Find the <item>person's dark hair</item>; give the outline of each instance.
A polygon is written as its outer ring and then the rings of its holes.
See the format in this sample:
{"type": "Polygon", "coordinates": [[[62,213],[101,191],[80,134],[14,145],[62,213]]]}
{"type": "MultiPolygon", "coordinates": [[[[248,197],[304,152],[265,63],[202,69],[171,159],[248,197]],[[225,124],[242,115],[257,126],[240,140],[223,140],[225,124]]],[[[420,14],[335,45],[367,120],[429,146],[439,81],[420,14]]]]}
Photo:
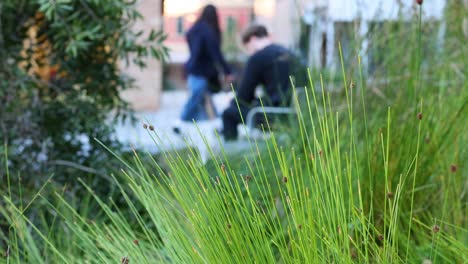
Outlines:
{"type": "Polygon", "coordinates": [[[219,24],[218,16],[216,7],[213,5],[209,4],[204,7],[197,21],[202,21],[206,23],[211,26],[214,30],[219,41],[221,41],[221,32],[219,24]]]}
{"type": "Polygon", "coordinates": [[[244,32],[242,35],[242,43],[244,44],[248,43],[253,36],[257,37],[258,38],[267,37],[269,34],[266,28],[267,27],[265,27],[261,25],[253,25],[248,28],[244,32]]]}

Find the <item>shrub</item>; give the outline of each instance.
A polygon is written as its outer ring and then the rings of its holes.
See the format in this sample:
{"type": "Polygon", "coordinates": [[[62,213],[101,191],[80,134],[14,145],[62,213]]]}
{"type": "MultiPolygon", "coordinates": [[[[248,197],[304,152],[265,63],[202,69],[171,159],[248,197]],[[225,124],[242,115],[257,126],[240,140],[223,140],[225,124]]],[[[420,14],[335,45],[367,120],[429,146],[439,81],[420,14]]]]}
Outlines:
{"type": "MultiPolygon", "coordinates": [[[[94,179],[100,179],[99,175],[107,173],[106,167],[111,158],[93,139],[97,138],[116,149],[120,147],[112,137],[113,124],[119,120],[131,118],[131,112],[127,103],[120,96],[119,92],[136,87],[133,79],[123,75],[119,68],[119,61],[125,61],[144,67],[146,58],[164,59],[168,50],[162,46],[163,34],[155,32],[138,32],[133,29],[133,23],[142,18],[131,1],[49,1],[37,0],[27,1],[5,0],[0,3],[0,114],[0,140],[9,147],[8,162],[2,161],[2,165],[6,163],[12,172],[12,180],[17,180],[17,173],[22,172],[24,185],[38,188],[51,173],[55,174],[53,180],[57,182],[75,182],[77,177],[92,175],[94,179]]],[[[5,167],[0,166],[0,180],[5,181],[5,167]]]]}

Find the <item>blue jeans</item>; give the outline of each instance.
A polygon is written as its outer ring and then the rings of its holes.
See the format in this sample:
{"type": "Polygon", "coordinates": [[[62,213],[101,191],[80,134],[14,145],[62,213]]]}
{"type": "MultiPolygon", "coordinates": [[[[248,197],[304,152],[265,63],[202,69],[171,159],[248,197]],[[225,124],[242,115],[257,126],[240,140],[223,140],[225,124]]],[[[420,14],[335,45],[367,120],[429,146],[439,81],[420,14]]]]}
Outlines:
{"type": "MultiPolygon", "coordinates": [[[[200,76],[189,74],[187,81],[188,87],[191,93],[190,97],[186,103],[182,112],[181,119],[184,121],[189,121],[196,120],[196,121],[208,119],[208,115],[205,108],[205,99],[207,95],[209,95],[207,78],[200,76]]],[[[211,101],[211,106],[214,108],[213,102],[211,101]]],[[[215,114],[217,112],[213,109],[215,114]]],[[[209,96],[210,100],[211,100],[211,96],[209,96]]]]}

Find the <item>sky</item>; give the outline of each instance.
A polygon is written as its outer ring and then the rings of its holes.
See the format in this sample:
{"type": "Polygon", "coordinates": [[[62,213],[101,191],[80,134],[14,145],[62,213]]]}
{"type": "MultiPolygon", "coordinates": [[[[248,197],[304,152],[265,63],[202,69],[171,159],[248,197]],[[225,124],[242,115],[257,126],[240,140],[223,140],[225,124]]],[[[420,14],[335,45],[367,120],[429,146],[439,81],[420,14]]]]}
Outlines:
{"type": "MultiPolygon", "coordinates": [[[[239,0],[213,0],[209,1],[205,0],[165,0],[164,5],[164,13],[170,16],[176,16],[183,15],[188,13],[192,13],[203,5],[207,3],[213,3],[216,5],[221,5],[241,3],[247,1],[239,0]]],[[[275,0],[254,0],[253,3],[253,7],[255,10],[256,14],[265,15],[273,15],[274,6],[275,0]]],[[[305,1],[303,0],[295,0],[298,1],[305,1]]]]}
{"type": "Polygon", "coordinates": [[[179,15],[193,12],[197,10],[201,5],[201,1],[199,0],[165,0],[164,5],[164,13],[170,16],[175,16],[179,15]]]}

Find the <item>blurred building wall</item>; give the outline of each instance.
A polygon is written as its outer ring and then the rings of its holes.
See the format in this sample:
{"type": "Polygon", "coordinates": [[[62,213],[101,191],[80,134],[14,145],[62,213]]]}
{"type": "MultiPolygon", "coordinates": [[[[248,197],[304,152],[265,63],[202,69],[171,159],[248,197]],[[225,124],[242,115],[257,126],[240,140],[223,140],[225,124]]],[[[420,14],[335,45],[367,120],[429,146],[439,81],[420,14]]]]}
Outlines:
{"type": "MultiPolygon", "coordinates": [[[[237,34],[243,31],[252,21],[266,25],[275,41],[291,49],[298,49],[301,22],[308,24],[309,35],[308,60],[310,66],[320,68],[332,68],[336,66],[337,48],[337,33],[344,24],[351,24],[359,20],[363,23],[356,23],[355,33],[361,35],[365,34],[369,24],[374,21],[382,21],[395,20],[406,13],[411,15],[411,9],[415,7],[415,1],[385,0],[164,0],[164,9],[162,0],[139,0],[138,7],[145,19],[137,24],[136,28],[145,30],[156,29],[163,29],[168,36],[165,45],[171,49],[169,63],[165,68],[166,76],[174,80],[173,84],[178,88],[185,88],[183,73],[180,67],[188,58],[188,48],[184,39],[184,34],[197,17],[199,8],[206,4],[211,3],[218,7],[220,18],[221,28],[226,29],[229,19],[234,18],[236,26],[237,34]],[[402,15],[400,7],[405,10],[402,15]],[[168,11],[162,16],[163,10],[168,11]]],[[[135,78],[140,88],[136,90],[123,92],[123,97],[129,101],[136,110],[155,110],[159,107],[159,103],[163,86],[163,68],[160,62],[152,59],[146,69],[141,70],[134,66],[127,68],[123,66],[124,72],[135,78]]],[[[425,0],[423,7],[424,17],[432,19],[441,19],[446,0],[425,0]]],[[[361,49],[366,50],[367,41],[363,41],[361,49]]],[[[363,66],[366,62],[367,57],[363,56],[363,66]]]]}
{"type": "MultiPolygon", "coordinates": [[[[185,33],[193,24],[199,16],[200,8],[207,3],[212,3],[217,7],[220,27],[224,35],[228,30],[229,23],[234,23],[235,27],[235,34],[238,34],[250,24],[252,13],[252,7],[251,0],[234,0],[228,1],[224,0],[218,1],[199,1],[198,5],[193,6],[191,9],[173,10],[176,7],[171,7],[171,2],[175,2],[178,0],[166,0],[166,9],[168,9],[164,16],[163,23],[164,31],[167,35],[166,45],[171,49],[169,62],[175,64],[180,64],[185,62],[189,56],[188,46],[185,40],[185,33]]],[[[193,1],[191,0],[182,0],[185,1],[193,1]]]]}
{"type": "Polygon", "coordinates": [[[166,44],[171,49],[169,63],[165,68],[165,85],[178,88],[184,88],[183,73],[179,68],[189,57],[188,47],[185,41],[185,33],[197,18],[201,7],[209,3],[213,4],[217,7],[221,28],[225,37],[228,33],[229,21],[234,21],[235,25],[235,37],[229,39],[223,43],[223,46],[227,60],[232,63],[237,64],[245,61],[247,55],[242,52],[240,40],[240,35],[252,22],[265,25],[273,37],[274,41],[292,49],[297,49],[300,24],[300,12],[295,0],[165,0],[164,30],[168,37],[166,44]],[[227,43],[235,52],[230,52],[226,48],[227,43]]]}
{"type": "Polygon", "coordinates": [[[239,37],[240,33],[250,24],[253,14],[252,0],[221,0],[215,1],[193,0],[166,0],[164,8],[163,28],[168,37],[165,44],[170,50],[170,57],[168,63],[164,68],[164,80],[163,84],[165,89],[186,89],[185,76],[184,77],[183,64],[189,59],[189,53],[188,46],[185,39],[185,34],[191,27],[198,17],[202,7],[207,4],[214,4],[217,8],[220,27],[223,33],[223,49],[225,57],[229,63],[234,64],[243,60],[245,56],[240,52],[239,37]]]}
{"type": "Polygon", "coordinates": [[[254,0],[253,3],[254,6],[255,22],[266,26],[273,37],[274,41],[290,49],[296,49],[298,44],[299,36],[301,14],[300,5],[297,0],[254,0]]]}
{"type": "MultiPolygon", "coordinates": [[[[336,39],[337,34],[343,26],[354,28],[354,33],[358,36],[363,36],[367,33],[370,23],[388,21],[394,21],[400,19],[410,19],[416,7],[416,0],[403,1],[399,0],[296,0],[301,4],[302,19],[310,25],[309,46],[309,56],[308,60],[313,67],[334,69],[337,65],[337,42],[343,39],[336,39]]],[[[442,18],[446,0],[425,0],[423,6],[423,19],[438,20],[442,18]]],[[[364,39],[360,50],[367,50],[368,42],[364,39]]],[[[367,57],[362,53],[363,66],[367,64],[367,57]]]]}
{"type": "MultiPolygon", "coordinates": [[[[124,73],[134,78],[135,78],[138,88],[122,92],[122,97],[132,105],[133,109],[141,111],[153,111],[159,109],[162,87],[162,63],[154,59],[149,59],[147,62],[147,68],[141,69],[134,65],[126,66],[125,62],[121,62],[121,67],[124,73]]],[[[139,0],[137,3],[137,8],[144,18],[135,25],[135,30],[143,30],[148,34],[153,28],[156,32],[162,29],[162,0],[139,0]]]]}

